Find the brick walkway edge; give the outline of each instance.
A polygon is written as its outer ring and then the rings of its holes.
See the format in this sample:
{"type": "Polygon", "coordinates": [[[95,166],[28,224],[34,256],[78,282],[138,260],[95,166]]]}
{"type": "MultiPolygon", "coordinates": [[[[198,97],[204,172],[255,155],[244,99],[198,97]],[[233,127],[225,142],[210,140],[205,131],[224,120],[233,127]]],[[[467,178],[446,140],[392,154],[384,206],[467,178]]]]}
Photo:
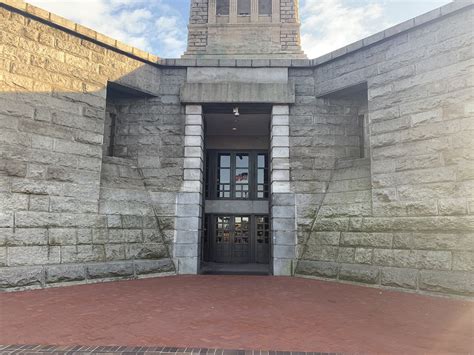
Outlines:
{"type": "Polygon", "coordinates": [[[48,345],[44,346],[40,345],[0,345],[0,354],[20,354],[24,355],[31,354],[55,354],[59,355],[74,354],[127,354],[131,355],[140,354],[169,354],[194,355],[198,354],[215,355],[341,355],[342,353],[301,352],[267,351],[256,351],[213,349],[193,348],[152,347],[136,347],[114,346],[54,346],[48,345]]]}

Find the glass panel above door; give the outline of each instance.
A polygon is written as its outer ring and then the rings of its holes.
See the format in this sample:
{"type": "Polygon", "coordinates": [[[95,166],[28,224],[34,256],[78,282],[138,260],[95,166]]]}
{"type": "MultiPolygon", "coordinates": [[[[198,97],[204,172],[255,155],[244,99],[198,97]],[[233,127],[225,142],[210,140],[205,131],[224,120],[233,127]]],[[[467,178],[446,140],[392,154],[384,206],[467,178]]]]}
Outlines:
{"type": "Polygon", "coordinates": [[[218,159],[218,171],[217,184],[218,198],[231,198],[231,183],[230,179],[231,173],[231,154],[219,154],[218,159]]]}
{"type": "Polygon", "coordinates": [[[237,153],[235,156],[235,167],[236,165],[235,174],[235,198],[240,199],[249,199],[249,155],[247,154],[237,153]]]}
{"type": "Polygon", "coordinates": [[[269,199],[269,182],[268,153],[264,152],[247,151],[223,152],[208,150],[206,156],[206,199],[225,199],[248,200],[269,199]]]}

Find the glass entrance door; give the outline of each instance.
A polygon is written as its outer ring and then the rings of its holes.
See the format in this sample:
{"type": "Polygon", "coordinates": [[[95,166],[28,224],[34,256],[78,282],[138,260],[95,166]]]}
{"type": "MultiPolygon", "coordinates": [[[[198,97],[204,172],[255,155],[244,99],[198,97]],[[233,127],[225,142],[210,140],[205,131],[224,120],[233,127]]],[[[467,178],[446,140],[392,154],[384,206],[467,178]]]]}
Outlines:
{"type": "Polygon", "coordinates": [[[268,216],[246,216],[240,215],[218,216],[211,215],[206,217],[209,223],[207,230],[208,237],[204,239],[210,242],[210,261],[221,263],[237,263],[241,264],[254,263],[260,263],[265,264],[269,263],[270,247],[270,242],[269,221],[268,216]]]}

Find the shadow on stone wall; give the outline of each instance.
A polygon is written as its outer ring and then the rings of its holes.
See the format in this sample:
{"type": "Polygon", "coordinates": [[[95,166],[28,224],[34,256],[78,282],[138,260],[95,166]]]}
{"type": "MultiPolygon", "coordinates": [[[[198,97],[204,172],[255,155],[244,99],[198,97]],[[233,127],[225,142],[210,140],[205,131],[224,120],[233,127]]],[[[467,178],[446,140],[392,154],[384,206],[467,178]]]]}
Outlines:
{"type": "Polygon", "coordinates": [[[182,170],[184,150],[181,143],[181,136],[184,132],[184,119],[178,98],[180,84],[184,79],[183,70],[164,70],[148,65],[142,65],[114,81],[122,85],[147,94],[149,99],[128,99],[127,105],[121,105],[116,128],[117,143],[132,147],[120,157],[107,157],[103,152],[104,125],[108,102],[105,87],[91,92],[87,84],[82,84],[80,92],[72,90],[61,91],[57,87],[75,82],[82,73],[78,68],[70,67],[72,78],[49,72],[47,68],[29,73],[17,72],[15,63],[9,63],[9,70],[2,70],[0,105],[0,288],[40,287],[63,282],[86,282],[111,278],[130,278],[176,272],[172,257],[172,242],[174,226],[175,195],[183,178],[175,173],[182,170]],[[40,83],[43,81],[56,83],[51,85],[40,83]],[[175,170],[170,170],[171,160],[175,170]]]}

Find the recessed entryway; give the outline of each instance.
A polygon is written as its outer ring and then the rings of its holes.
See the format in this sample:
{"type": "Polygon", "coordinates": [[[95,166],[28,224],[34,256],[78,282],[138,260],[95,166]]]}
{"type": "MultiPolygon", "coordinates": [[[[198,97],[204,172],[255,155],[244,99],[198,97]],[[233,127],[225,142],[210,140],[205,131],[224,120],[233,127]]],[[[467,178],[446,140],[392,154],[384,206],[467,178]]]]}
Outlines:
{"type": "Polygon", "coordinates": [[[204,106],[205,138],[205,195],[202,238],[201,245],[201,273],[256,274],[269,274],[271,254],[270,209],[270,183],[269,179],[270,169],[269,153],[270,135],[271,106],[267,105],[212,105],[204,106]]]}

